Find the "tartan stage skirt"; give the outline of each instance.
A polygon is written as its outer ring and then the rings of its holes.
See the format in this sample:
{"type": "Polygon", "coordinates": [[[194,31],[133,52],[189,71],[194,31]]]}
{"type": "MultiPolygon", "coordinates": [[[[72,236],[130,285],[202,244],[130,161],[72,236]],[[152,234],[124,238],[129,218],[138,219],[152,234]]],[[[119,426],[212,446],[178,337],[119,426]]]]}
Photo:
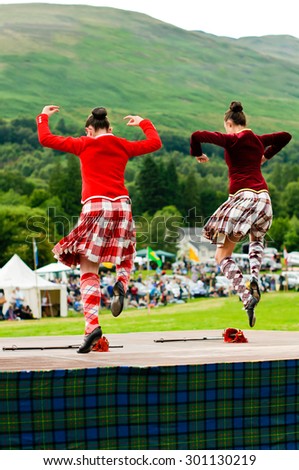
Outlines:
{"type": "Polygon", "coordinates": [[[84,255],[89,260],[96,263],[109,262],[116,265],[120,265],[122,261],[134,258],[136,249],[136,238],[135,225],[132,217],[131,204],[129,198],[124,198],[114,201],[100,198],[88,201],[83,206],[78,223],[74,229],[65,237],[56,244],[53,249],[54,257],[64,264],[73,268],[80,264],[80,255],[84,255]]]}
{"type": "Polygon", "coordinates": [[[262,239],[270,227],[272,222],[272,206],[269,192],[265,191],[258,193],[248,190],[244,190],[228,198],[212,215],[203,228],[203,236],[211,241],[211,243],[218,244],[224,243],[225,238],[233,235],[241,239],[245,238],[247,234],[251,234],[257,239],[262,239]]]}

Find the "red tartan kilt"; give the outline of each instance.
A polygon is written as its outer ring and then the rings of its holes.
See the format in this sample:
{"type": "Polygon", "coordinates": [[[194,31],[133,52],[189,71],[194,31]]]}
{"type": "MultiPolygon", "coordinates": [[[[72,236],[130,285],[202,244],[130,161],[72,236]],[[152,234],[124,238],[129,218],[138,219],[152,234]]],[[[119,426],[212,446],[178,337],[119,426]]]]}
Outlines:
{"type": "Polygon", "coordinates": [[[240,237],[244,239],[249,232],[258,239],[262,239],[270,227],[272,222],[272,208],[270,196],[267,191],[257,193],[247,190],[239,192],[235,195],[229,197],[213,214],[203,228],[203,236],[215,244],[223,243],[224,239],[223,235],[228,238],[231,235],[240,237]]]}
{"type": "Polygon", "coordinates": [[[54,257],[64,264],[73,268],[80,264],[80,255],[84,255],[88,259],[93,262],[98,263],[109,262],[118,266],[123,261],[134,257],[136,249],[136,238],[135,225],[132,216],[131,206],[129,199],[123,198],[115,201],[103,199],[99,199],[87,201],[82,208],[78,223],[74,229],[65,237],[56,244],[53,249],[54,257]]]}

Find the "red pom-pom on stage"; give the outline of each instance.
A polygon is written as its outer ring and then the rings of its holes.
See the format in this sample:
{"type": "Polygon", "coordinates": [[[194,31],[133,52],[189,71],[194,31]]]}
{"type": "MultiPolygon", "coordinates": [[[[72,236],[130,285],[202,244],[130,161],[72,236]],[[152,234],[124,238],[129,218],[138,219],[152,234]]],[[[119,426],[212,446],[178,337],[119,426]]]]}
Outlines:
{"type": "Polygon", "coordinates": [[[240,330],[233,328],[227,328],[224,332],[223,334],[224,342],[233,343],[247,343],[248,341],[244,334],[242,330],[240,330]]]}
{"type": "Polygon", "coordinates": [[[102,336],[97,343],[93,346],[92,351],[101,352],[108,352],[109,350],[109,343],[108,339],[104,336],[102,336]]]}

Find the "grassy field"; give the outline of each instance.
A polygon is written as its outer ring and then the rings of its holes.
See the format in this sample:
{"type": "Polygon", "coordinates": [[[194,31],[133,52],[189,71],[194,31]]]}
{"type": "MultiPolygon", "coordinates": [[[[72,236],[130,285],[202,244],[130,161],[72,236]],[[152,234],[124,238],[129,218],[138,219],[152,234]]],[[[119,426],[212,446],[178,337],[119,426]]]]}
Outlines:
{"type": "MultiPolygon", "coordinates": [[[[160,307],[149,310],[145,309],[136,310],[130,309],[126,310],[117,318],[113,318],[109,310],[101,310],[100,319],[104,334],[157,331],[158,332],[169,331],[218,329],[223,330],[228,327],[239,328],[243,330],[249,329],[246,312],[242,310],[242,305],[236,296],[228,298],[193,299],[184,304],[173,304],[166,307],[160,307]]],[[[262,299],[256,310],[257,321],[255,329],[264,330],[271,330],[294,331],[299,330],[299,292],[276,292],[263,295],[262,299]]],[[[82,335],[84,328],[84,320],[82,315],[65,318],[44,318],[32,321],[4,321],[0,323],[0,337],[43,336],[82,335]]]]}

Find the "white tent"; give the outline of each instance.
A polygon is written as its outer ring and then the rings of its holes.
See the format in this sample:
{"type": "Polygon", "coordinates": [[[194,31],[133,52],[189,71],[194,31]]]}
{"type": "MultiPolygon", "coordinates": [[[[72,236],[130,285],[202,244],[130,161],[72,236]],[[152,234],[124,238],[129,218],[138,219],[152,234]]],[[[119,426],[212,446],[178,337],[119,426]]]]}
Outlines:
{"type": "Polygon", "coordinates": [[[36,272],[40,274],[45,273],[54,273],[68,271],[72,271],[72,269],[62,263],[58,262],[54,262],[42,267],[37,269],[36,272]]]}
{"type": "Polygon", "coordinates": [[[60,262],[54,262],[44,266],[37,269],[36,268],[36,272],[40,276],[49,281],[54,281],[58,279],[60,279],[62,282],[67,283],[68,279],[67,275],[80,275],[80,271],[77,269],[73,269],[67,266],[60,262]]]}
{"type": "Polygon", "coordinates": [[[3,311],[4,313],[7,309],[14,289],[17,287],[24,293],[24,301],[25,305],[29,305],[35,318],[41,318],[42,314],[42,310],[41,306],[43,297],[47,296],[49,300],[49,310],[51,315],[56,315],[64,317],[67,316],[67,290],[66,285],[51,282],[43,278],[27,266],[17,254],[14,254],[10,260],[3,266],[0,272],[0,288],[4,288],[5,296],[7,302],[4,306],[3,311]]]}

